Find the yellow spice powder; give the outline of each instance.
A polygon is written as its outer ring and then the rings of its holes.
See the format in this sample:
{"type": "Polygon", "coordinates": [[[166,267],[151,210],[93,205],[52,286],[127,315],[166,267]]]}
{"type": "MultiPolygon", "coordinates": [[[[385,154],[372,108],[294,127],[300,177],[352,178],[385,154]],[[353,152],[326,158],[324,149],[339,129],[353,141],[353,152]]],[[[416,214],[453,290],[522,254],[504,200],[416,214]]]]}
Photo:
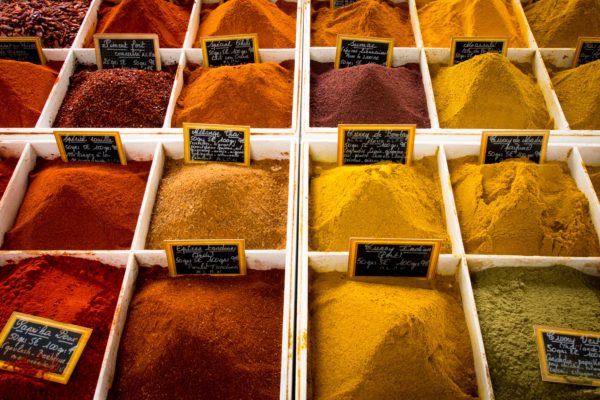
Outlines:
{"type": "Polygon", "coordinates": [[[348,251],[349,237],[410,238],[434,238],[443,239],[442,252],[451,252],[450,240],[446,230],[445,217],[436,157],[430,156],[414,162],[411,167],[402,164],[382,163],[371,165],[332,167],[332,165],[316,166],[310,185],[310,249],[321,251],[348,251]]]}
{"type": "Polygon", "coordinates": [[[459,293],[453,278],[437,278],[433,289],[428,289],[390,284],[367,283],[348,280],[345,274],[337,272],[312,273],[309,294],[309,345],[308,349],[312,399],[409,400],[465,400],[477,398],[477,392],[471,347],[459,293]]]}
{"type": "Polygon", "coordinates": [[[587,199],[577,186],[565,162],[549,162],[539,165],[526,160],[508,160],[495,164],[479,165],[477,157],[468,156],[449,161],[453,189],[466,253],[512,255],[575,256],[600,256],[598,236],[592,223],[587,199]]]}
{"type": "Polygon", "coordinates": [[[600,166],[586,166],[587,171],[597,196],[600,200],[600,166]]]}

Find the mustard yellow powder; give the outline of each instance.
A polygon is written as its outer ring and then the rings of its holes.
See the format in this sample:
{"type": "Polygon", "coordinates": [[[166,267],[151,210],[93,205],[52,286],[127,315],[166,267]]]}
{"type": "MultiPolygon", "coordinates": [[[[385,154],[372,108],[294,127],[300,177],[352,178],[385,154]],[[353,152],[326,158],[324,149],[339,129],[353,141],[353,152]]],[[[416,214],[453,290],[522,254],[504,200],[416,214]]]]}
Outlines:
{"type": "Polygon", "coordinates": [[[350,399],[373,400],[464,400],[477,398],[477,392],[471,347],[459,293],[453,278],[438,278],[434,290],[398,285],[350,281],[340,272],[312,273],[309,294],[309,345],[308,349],[312,399],[343,400],[350,399]]]}
{"type": "Polygon", "coordinates": [[[600,129],[600,60],[594,62],[582,65],[576,68],[560,72],[551,78],[561,106],[571,129],[600,129]]]}
{"type": "Polygon", "coordinates": [[[436,157],[430,156],[414,162],[410,167],[402,164],[384,163],[372,165],[332,167],[316,167],[310,185],[310,249],[320,251],[347,251],[350,237],[396,238],[435,238],[443,240],[442,252],[450,253],[451,249],[450,241],[446,228],[444,209],[437,167],[436,157]]]}
{"type": "Polygon", "coordinates": [[[600,0],[539,0],[526,7],[525,12],[531,29],[539,47],[562,48],[575,48],[579,36],[600,37],[600,0]]]}
{"type": "Polygon", "coordinates": [[[511,0],[434,0],[418,2],[419,7],[418,12],[423,40],[426,47],[451,47],[452,36],[473,36],[509,37],[509,47],[528,47],[528,42],[524,34],[525,30],[521,19],[517,17],[511,0]]]}
{"type": "Polygon", "coordinates": [[[600,200],[600,166],[586,166],[587,171],[592,183],[597,196],[600,200]]]}
{"type": "Polygon", "coordinates": [[[434,76],[432,81],[440,124],[442,128],[482,128],[513,129],[552,129],[552,120],[549,116],[541,90],[533,77],[523,72],[502,55],[494,53],[487,53],[450,67],[441,67],[438,71],[432,70],[434,76]]]}
{"type": "Polygon", "coordinates": [[[507,160],[497,164],[479,165],[477,157],[464,157],[449,161],[453,189],[466,252],[478,254],[566,256],[600,256],[598,237],[590,217],[589,204],[583,193],[579,191],[565,162],[549,162],[539,165],[526,160],[507,160]]]}

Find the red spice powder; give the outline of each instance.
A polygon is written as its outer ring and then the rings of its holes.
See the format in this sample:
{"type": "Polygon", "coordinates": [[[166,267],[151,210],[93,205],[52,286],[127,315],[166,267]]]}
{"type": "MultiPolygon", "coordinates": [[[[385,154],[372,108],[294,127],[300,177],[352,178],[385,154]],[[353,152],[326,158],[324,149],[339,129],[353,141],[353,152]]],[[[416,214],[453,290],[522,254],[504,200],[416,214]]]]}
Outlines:
{"type": "Polygon", "coordinates": [[[129,249],[137,222],[149,172],[151,162],[129,162],[126,166],[111,164],[103,164],[82,162],[66,163],[59,159],[51,160],[38,159],[36,168],[30,175],[30,184],[12,229],[6,233],[2,248],[8,250],[92,250],[96,249],[111,250],[129,249]]]}
{"type": "Polygon", "coordinates": [[[116,371],[110,398],[127,400],[174,399],[180,400],[205,399],[233,400],[246,399],[279,400],[281,354],[284,270],[250,271],[244,277],[191,277],[169,278],[165,268],[140,268],[136,293],[132,301],[120,346],[116,371]]]}
{"type": "Polygon", "coordinates": [[[0,399],[25,400],[59,399],[64,400],[85,400],[93,398],[124,274],[124,268],[117,268],[94,261],[71,257],[59,257],[44,256],[21,261],[16,265],[0,267],[0,327],[4,326],[14,311],[38,316],[94,329],[74,371],[66,385],[43,380],[16,373],[0,371],[0,399]]]}
{"type": "Polygon", "coordinates": [[[11,178],[17,163],[19,159],[15,158],[7,158],[0,161],[0,199],[1,199],[11,178]]]}

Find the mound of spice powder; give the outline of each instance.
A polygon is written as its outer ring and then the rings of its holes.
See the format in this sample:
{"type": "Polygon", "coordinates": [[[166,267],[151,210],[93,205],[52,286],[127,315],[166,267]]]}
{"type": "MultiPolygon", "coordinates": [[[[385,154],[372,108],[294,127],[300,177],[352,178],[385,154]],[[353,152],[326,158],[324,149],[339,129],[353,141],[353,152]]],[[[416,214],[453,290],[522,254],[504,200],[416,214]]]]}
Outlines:
{"type": "Polygon", "coordinates": [[[592,183],[597,196],[600,200],[600,166],[591,166],[587,165],[586,168],[592,183]]]}
{"type": "Polygon", "coordinates": [[[475,36],[494,37],[509,37],[508,47],[528,47],[523,21],[517,15],[511,0],[435,0],[429,1],[417,1],[421,33],[426,47],[451,47],[452,37],[471,37],[475,36]]]}
{"type": "Polygon", "coordinates": [[[292,118],[293,84],[293,63],[286,62],[281,64],[267,62],[215,68],[198,68],[193,71],[185,71],[185,85],[178,100],[173,119],[172,127],[180,127],[186,122],[244,125],[263,128],[285,128],[291,126],[292,118]]]}
{"type": "Polygon", "coordinates": [[[552,82],[564,113],[571,129],[600,129],[600,60],[594,62],[585,64],[575,68],[560,72],[552,77],[552,82]]]}
{"type": "Polygon", "coordinates": [[[71,0],[67,1],[55,0],[2,0],[0,4],[0,36],[17,37],[28,36],[41,38],[43,47],[50,48],[62,48],[71,46],[87,13],[91,0],[71,0]]]}
{"type": "Polygon", "coordinates": [[[263,48],[295,48],[296,16],[286,14],[278,5],[285,0],[280,0],[275,3],[269,0],[230,0],[223,3],[216,8],[202,13],[199,32],[199,38],[213,36],[249,34],[257,33],[259,46],[263,48]]]}
{"type": "Polygon", "coordinates": [[[174,77],[169,73],[128,69],[106,69],[91,71],[86,70],[75,73],[71,78],[70,86],[54,122],[54,127],[101,127],[143,128],[162,127],[169,100],[174,77]]]}
{"type": "Polygon", "coordinates": [[[285,249],[288,203],[288,180],[289,162],[272,160],[253,161],[251,167],[218,163],[185,165],[182,160],[169,160],[165,165],[165,169],[159,189],[147,239],[147,249],[164,249],[164,240],[207,239],[245,239],[245,248],[256,249],[285,249]]]}
{"type": "Polygon", "coordinates": [[[165,267],[141,268],[121,341],[113,385],[109,399],[140,399],[149,400],[170,398],[182,400],[203,399],[235,400],[242,399],[279,399],[282,341],[284,270],[276,269],[264,271],[248,270],[248,275],[235,277],[188,277],[169,278],[165,267]]]}
{"type": "Polygon", "coordinates": [[[366,124],[416,124],[418,128],[430,128],[430,123],[425,94],[419,64],[407,64],[399,67],[391,68],[373,64],[368,64],[335,70],[332,63],[323,64],[312,61],[311,66],[310,107],[310,125],[318,127],[335,127],[339,124],[347,123],[366,124]]]}
{"type": "Polygon", "coordinates": [[[433,67],[433,86],[441,128],[548,129],[553,126],[551,118],[548,113],[543,95],[533,76],[525,73],[503,56],[495,53],[487,53],[450,67],[441,67],[436,73],[433,67]]]}
{"type": "Polygon", "coordinates": [[[18,158],[12,158],[4,158],[0,160],[0,199],[2,198],[6,189],[11,178],[17,163],[18,163],[18,158]]]}
{"type": "Polygon", "coordinates": [[[477,398],[473,356],[459,292],[453,278],[436,278],[433,289],[390,284],[368,283],[349,280],[346,275],[338,272],[313,273],[310,280],[309,297],[309,367],[312,380],[312,399],[326,399],[330,400],[355,399],[467,400],[477,398]]]}
{"type": "Polygon", "coordinates": [[[525,10],[529,25],[539,47],[562,48],[576,48],[577,41],[580,36],[595,37],[600,36],[600,3],[596,0],[539,0],[527,6],[525,10]]]}
{"type": "Polygon", "coordinates": [[[310,249],[318,251],[347,251],[350,237],[399,238],[428,238],[443,239],[442,252],[450,252],[451,248],[445,222],[443,201],[441,191],[436,156],[431,156],[415,161],[410,167],[402,164],[384,163],[369,165],[332,167],[332,165],[317,165],[314,169],[310,184],[309,206],[310,214],[310,249]]]}
{"type": "Polygon", "coordinates": [[[50,68],[30,63],[1,59],[0,64],[0,127],[34,127],[38,119],[56,80],[58,74],[50,68]]]}
{"type": "Polygon", "coordinates": [[[547,162],[541,165],[522,159],[506,160],[496,164],[479,165],[477,157],[469,156],[448,161],[463,240],[467,253],[513,255],[569,256],[600,256],[598,237],[590,217],[589,202],[578,188],[565,162],[547,162]]]}
{"type": "Polygon", "coordinates": [[[103,264],[97,261],[70,257],[43,256],[24,260],[15,265],[0,267],[0,326],[4,326],[14,311],[94,329],[67,385],[39,379],[16,373],[0,371],[0,398],[14,400],[45,400],[50,399],[73,400],[91,400],[94,395],[115,310],[124,274],[124,269],[103,264]]]}
{"type": "Polygon", "coordinates": [[[560,384],[542,381],[540,372],[539,359],[534,332],[535,325],[600,332],[600,278],[587,275],[568,267],[557,266],[541,268],[520,268],[514,267],[492,268],[473,274],[471,279],[495,398],[499,400],[590,400],[600,398],[600,388],[567,384],[560,384]]]}
{"type": "MultiPolygon", "coordinates": [[[[181,7],[167,0],[123,0],[114,5],[107,2],[103,2],[100,7],[98,25],[96,33],[154,33],[158,35],[160,48],[173,48],[182,47],[186,34],[191,11],[190,7],[181,7]]],[[[88,47],[94,47],[93,40],[89,40],[88,47]]]]}
{"type": "Polygon", "coordinates": [[[336,39],[338,34],[354,35],[372,37],[393,38],[395,47],[411,47],[416,45],[412,30],[408,8],[406,4],[393,5],[384,0],[359,0],[353,4],[337,9],[332,9],[328,7],[321,7],[312,16],[311,36],[312,40],[311,46],[336,46],[336,39]]]}
{"type": "Polygon", "coordinates": [[[38,159],[36,168],[29,176],[30,183],[13,227],[6,233],[2,249],[9,250],[110,250],[130,249],[145,189],[151,162],[130,162],[125,166],[120,165],[79,162],[73,163],[64,163],[61,159],[51,160],[38,159]]]}

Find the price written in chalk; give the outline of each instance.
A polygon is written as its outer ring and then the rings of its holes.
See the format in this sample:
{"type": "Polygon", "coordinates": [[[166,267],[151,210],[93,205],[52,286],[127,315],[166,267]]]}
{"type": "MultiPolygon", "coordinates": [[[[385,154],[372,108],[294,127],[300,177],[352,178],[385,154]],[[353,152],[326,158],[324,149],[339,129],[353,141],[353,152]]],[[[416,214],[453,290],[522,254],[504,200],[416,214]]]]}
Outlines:
{"type": "Polygon", "coordinates": [[[67,383],[79,359],[92,332],[92,329],[64,323],[21,313],[13,312],[4,328],[0,333],[0,369],[20,373],[26,373],[47,380],[64,384],[67,383]]]}
{"type": "Polygon", "coordinates": [[[535,326],[534,329],[536,338],[542,378],[545,381],[561,383],[594,386],[600,386],[600,332],[591,332],[541,326],[535,326]]]}
{"type": "Polygon", "coordinates": [[[246,126],[214,125],[196,124],[191,124],[183,123],[184,135],[185,163],[199,163],[207,161],[237,163],[250,165],[250,128],[246,126]]]}
{"type": "Polygon", "coordinates": [[[225,66],[233,66],[260,62],[259,51],[258,38],[256,34],[248,35],[235,35],[208,37],[201,39],[204,63],[204,66],[210,68],[225,66]]]}
{"type": "Polygon", "coordinates": [[[119,132],[71,132],[62,131],[58,132],[54,132],[55,138],[63,161],[68,162],[75,162],[79,161],[103,163],[112,163],[126,165],[127,161],[121,140],[119,132]]]}
{"type": "Polygon", "coordinates": [[[434,279],[441,246],[441,240],[433,239],[429,240],[411,239],[384,239],[350,238],[350,247],[348,273],[348,277],[402,277],[434,279]]]}
{"type": "Polygon", "coordinates": [[[383,161],[388,161],[410,165],[412,160],[416,125],[338,125],[338,165],[372,164],[383,161]]]}
{"type": "Polygon", "coordinates": [[[578,41],[575,54],[573,63],[573,67],[575,67],[592,62],[596,61],[600,59],[600,37],[580,37],[578,41]]]}
{"type": "Polygon", "coordinates": [[[526,158],[536,163],[543,163],[546,157],[547,145],[549,136],[549,132],[500,132],[483,132],[480,153],[480,164],[489,164],[498,163],[506,159],[521,158],[526,158]]]}
{"type": "Polygon", "coordinates": [[[161,62],[159,48],[159,40],[157,34],[95,34],[94,39],[96,53],[96,57],[98,69],[124,68],[133,69],[138,69],[150,71],[161,71],[161,62]]]}
{"type": "Polygon", "coordinates": [[[498,53],[506,56],[508,38],[469,37],[454,37],[452,41],[450,65],[454,65],[469,60],[478,55],[491,52],[498,53]]]}
{"type": "Polygon", "coordinates": [[[46,59],[43,53],[41,39],[38,37],[2,37],[0,40],[0,59],[8,59],[18,61],[46,65],[46,59]]]}
{"type": "Polygon", "coordinates": [[[330,8],[335,9],[341,8],[352,4],[358,1],[359,0],[330,0],[330,8]]]}
{"type": "Polygon", "coordinates": [[[171,276],[192,275],[218,275],[233,276],[246,275],[245,242],[241,239],[234,240],[211,240],[165,241],[168,263],[169,272],[171,276]]]}
{"type": "Polygon", "coordinates": [[[391,67],[392,63],[393,47],[393,39],[352,36],[338,35],[337,38],[336,53],[335,68],[345,68],[365,64],[376,64],[391,67]]]}

